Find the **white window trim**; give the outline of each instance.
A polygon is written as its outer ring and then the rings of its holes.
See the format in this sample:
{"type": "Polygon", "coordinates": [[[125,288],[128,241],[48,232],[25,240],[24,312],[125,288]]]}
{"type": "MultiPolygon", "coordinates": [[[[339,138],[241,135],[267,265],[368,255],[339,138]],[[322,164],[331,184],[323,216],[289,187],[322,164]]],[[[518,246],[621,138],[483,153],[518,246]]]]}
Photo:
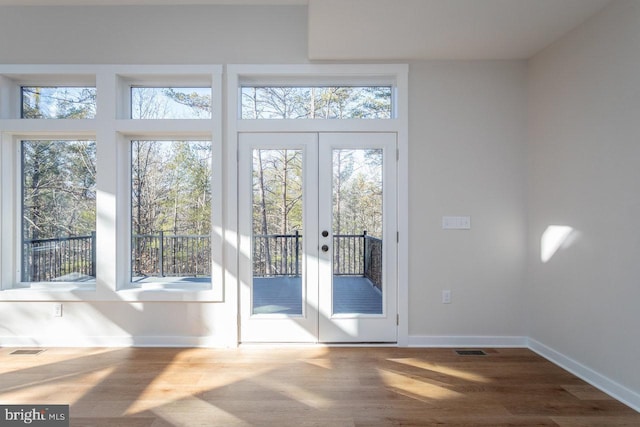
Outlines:
{"type": "Polygon", "coordinates": [[[15,167],[16,138],[89,138],[97,140],[97,211],[96,232],[98,241],[95,288],[71,283],[21,287],[16,272],[19,244],[16,240],[18,226],[20,197],[15,191],[3,191],[1,202],[0,236],[2,243],[0,247],[0,301],[188,301],[219,302],[223,300],[223,246],[222,123],[222,65],[0,65],[0,160],[2,168],[0,185],[4,188],[14,188],[19,172],[15,167]],[[122,237],[128,235],[128,186],[118,174],[122,161],[122,139],[140,136],[160,139],[165,137],[202,138],[212,141],[213,164],[212,201],[212,284],[209,290],[191,290],[187,287],[175,289],[145,289],[130,286],[130,279],[126,277],[129,261],[127,242],[122,237]],[[129,120],[127,102],[129,95],[128,84],[139,84],[212,85],[212,119],[129,120]],[[29,84],[68,85],[95,85],[97,89],[97,117],[88,120],[20,119],[20,86],[29,84]]]}
{"type": "Polygon", "coordinates": [[[227,65],[227,89],[226,158],[228,167],[225,172],[226,187],[225,258],[234,262],[228,264],[225,274],[226,290],[225,299],[228,303],[230,318],[237,318],[239,298],[239,236],[237,203],[238,199],[238,135],[242,132],[396,132],[398,137],[398,231],[400,239],[398,245],[398,346],[408,346],[408,270],[408,217],[408,68],[407,64],[324,65],[227,65]],[[243,82],[254,84],[276,84],[284,82],[307,85],[355,82],[364,84],[385,82],[393,85],[392,119],[307,120],[259,119],[240,119],[240,87],[243,82]]]}

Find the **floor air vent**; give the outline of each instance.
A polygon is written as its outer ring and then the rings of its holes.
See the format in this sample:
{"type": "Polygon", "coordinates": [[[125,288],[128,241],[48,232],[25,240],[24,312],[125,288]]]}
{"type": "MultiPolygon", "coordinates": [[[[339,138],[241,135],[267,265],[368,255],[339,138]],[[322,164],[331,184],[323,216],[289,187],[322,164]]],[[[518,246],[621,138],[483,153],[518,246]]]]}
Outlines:
{"type": "Polygon", "coordinates": [[[36,350],[28,350],[24,349],[26,350],[16,350],[8,354],[13,355],[36,355],[41,353],[45,350],[40,349],[36,350]]]}
{"type": "Polygon", "coordinates": [[[460,356],[485,356],[488,354],[481,350],[455,350],[456,353],[460,356]]]}

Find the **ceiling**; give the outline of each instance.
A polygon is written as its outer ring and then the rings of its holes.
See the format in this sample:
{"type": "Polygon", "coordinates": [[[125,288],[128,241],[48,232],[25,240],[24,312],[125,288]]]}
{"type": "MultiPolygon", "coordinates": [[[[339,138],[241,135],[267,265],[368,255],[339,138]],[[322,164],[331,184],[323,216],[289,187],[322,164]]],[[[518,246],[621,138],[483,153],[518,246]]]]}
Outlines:
{"type": "Polygon", "coordinates": [[[379,60],[466,59],[514,59],[529,58],[601,10],[610,0],[0,0],[0,6],[141,5],[217,5],[274,6],[293,5],[308,6],[308,55],[311,60],[379,60]]]}

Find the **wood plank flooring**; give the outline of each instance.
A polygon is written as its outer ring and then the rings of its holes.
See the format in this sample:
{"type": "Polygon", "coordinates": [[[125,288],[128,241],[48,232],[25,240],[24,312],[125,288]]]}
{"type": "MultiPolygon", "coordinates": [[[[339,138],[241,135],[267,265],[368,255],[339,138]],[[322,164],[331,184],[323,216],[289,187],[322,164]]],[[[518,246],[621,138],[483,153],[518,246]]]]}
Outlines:
{"type": "Polygon", "coordinates": [[[47,349],[38,355],[10,355],[12,348],[0,348],[0,404],[70,404],[71,425],[108,427],[211,426],[368,426],[516,426],[607,427],[640,426],[640,414],[585,383],[579,379],[526,349],[485,349],[487,356],[457,356],[452,349],[384,348],[259,347],[233,349],[169,349],[165,348],[87,349],[47,349]]]}

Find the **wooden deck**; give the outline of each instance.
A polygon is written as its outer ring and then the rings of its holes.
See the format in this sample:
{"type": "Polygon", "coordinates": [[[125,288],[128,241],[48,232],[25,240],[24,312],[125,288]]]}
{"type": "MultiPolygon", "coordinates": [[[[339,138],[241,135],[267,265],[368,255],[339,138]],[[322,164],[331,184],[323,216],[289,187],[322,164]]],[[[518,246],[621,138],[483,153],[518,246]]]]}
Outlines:
{"type": "MultiPolygon", "coordinates": [[[[302,279],[298,277],[262,277],[254,279],[254,314],[263,314],[274,313],[296,315],[302,315],[302,279]]],[[[367,278],[358,276],[334,276],[333,312],[338,314],[349,313],[382,314],[382,295],[367,278]]]]}
{"type": "Polygon", "coordinates": [[[125,427],[206,426],[210,427],[261,426],[332,426],[343,427],[420,426],[497,427],[514,426],[607,427],[640,425],[640,414],[636,412],[526,349],[486,349],[488,356],[457,356],[452,349],[281,347],[242,347],[238,349],[48,349],[38,355],[9,355],[16,349],[0,348],[0,404],[70,404],[70,426],[125,427]]]}

